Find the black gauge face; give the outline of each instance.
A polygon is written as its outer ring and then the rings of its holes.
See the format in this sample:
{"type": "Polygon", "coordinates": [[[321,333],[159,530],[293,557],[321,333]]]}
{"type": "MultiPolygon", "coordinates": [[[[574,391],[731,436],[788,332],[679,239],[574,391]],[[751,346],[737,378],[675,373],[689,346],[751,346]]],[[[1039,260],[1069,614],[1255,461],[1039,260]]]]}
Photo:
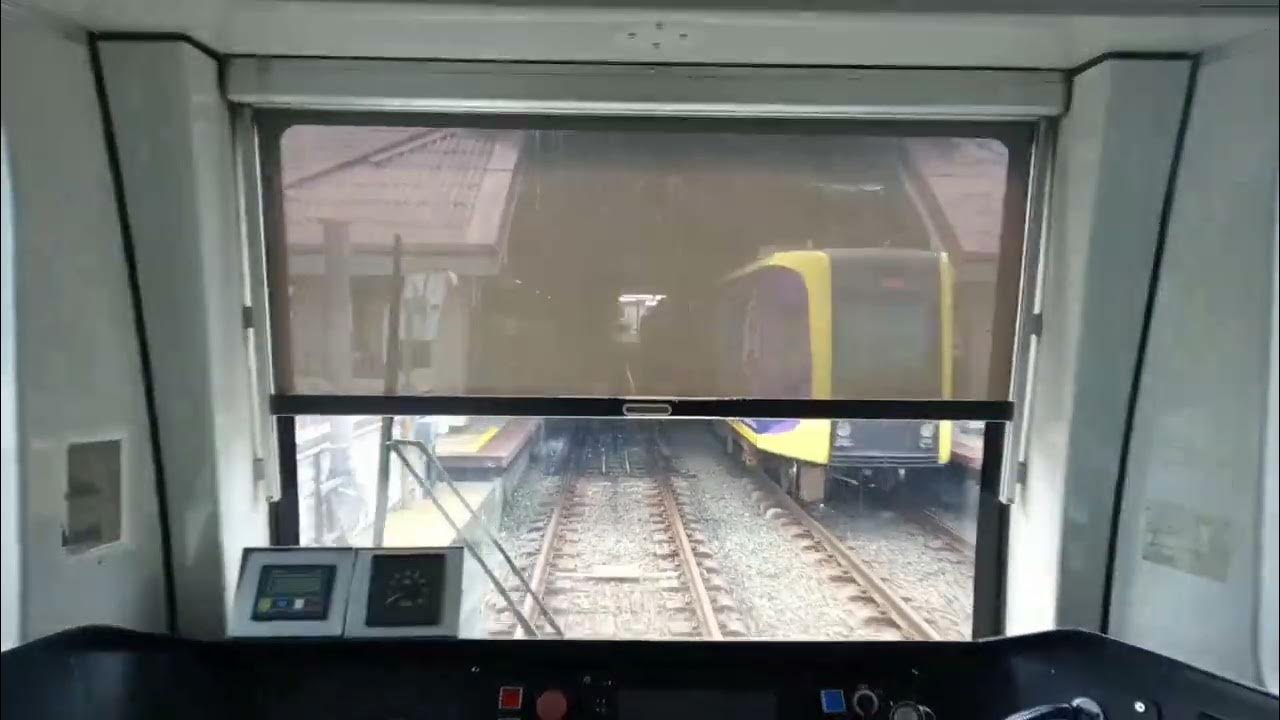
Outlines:
{"type": "Polygon", "coordinates": [[[424,554],[420,555],[376,555],[371,558],[370,582],[365,624],[370,627],[428,626],[440,624],[443,599],[446,557],[442,554],[424,554]]]}

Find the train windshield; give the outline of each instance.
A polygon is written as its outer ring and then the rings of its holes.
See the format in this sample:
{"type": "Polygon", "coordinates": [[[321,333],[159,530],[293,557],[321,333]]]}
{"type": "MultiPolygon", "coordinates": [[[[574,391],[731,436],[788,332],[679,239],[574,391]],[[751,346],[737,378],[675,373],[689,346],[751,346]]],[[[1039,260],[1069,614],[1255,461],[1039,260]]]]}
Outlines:
{"type": "Polygon", "coordinates": [[[948,397],[942,381],[946,370],[940,350],[941,330],[939,303],[936,298],[898,290],[885,293],[852,292],[840,296],[835,305],[836,320],[833,324],[833,351],[836,391],[840,396],[869,397],[921,398],[948,397]]]}
{"type": "Polygon", "coordinates": [[[809,399],[943,398],[942,364],[950,360],[952,398],[1002,401],[1008,397],[1031,131],[1025,124],[982,124],[620,119],[529,119],[432,125],[417,117],[376,125],[333,125],[283,114],[264,119],[264,195],[276,391],[289,395],[620,396],[809,399]],[[939,272],[920,290],[955,308],[947,327],[961,353],[940,358],[938,313],[884,300],[849,305],[840,289],[857,270],[839,258],[862,251],[945,255],[955,270],[955,286],[942,287],[939,272]],[[724,308],[726,283],[735,286],[737,307],[724,308]],[[882,375],[884,363],[903,369],[903,378],[882,375]]]}
{"type": "Polygon", "coordinates": [[[339,115],[273,110],[254,115],[260,140],[273,402],[282,458],[282,496],[272,541],[286,545],[469,545],[465,633],[473,637],[959,639],[996,631],[1000,542],[998,510],[993,507],[1010,392],[1033,126],[1024,122],[877,121],[722,118],[339,115]],[[636,400],[680,417],[635,417],[636,400]]]}
{"type": "Polygon", "coordinates": [[[297,417],[298,541],[306,546],[410,546],[465,544],[468,550],[460,625],[465,636],[485,638],[658,639],[967,639],[995,609],[975,600],[983,423],[893,421],[868,427],[858,421],[806,420],[754,421],[620,419],[438,416],[434,417],[297,417]],[[837,437],[853,438],[861,456],[830,445],[837,437]],[[385,456],[379,439],[385,428],[396,441],[385,456]]]}

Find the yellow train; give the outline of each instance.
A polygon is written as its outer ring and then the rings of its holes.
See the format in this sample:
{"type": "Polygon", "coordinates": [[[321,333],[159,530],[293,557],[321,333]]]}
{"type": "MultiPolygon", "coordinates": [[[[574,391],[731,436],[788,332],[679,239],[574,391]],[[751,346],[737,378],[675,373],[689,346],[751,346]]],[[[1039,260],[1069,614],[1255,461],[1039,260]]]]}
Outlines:
{"type": "MultiPolygon", "coordinates": [[[[945,253],[894,249],[838,249],[776,252],[726,277],[721,284],[718,324],[720,373],[730,393],[753,397],[832,399],[947,399],[952,395],[953,355],[952,269],[945,253]]],[[[821,499],[828,477],[892,486],[906,477],[908,469],[945,466],[951,459],[951,422],[823,419],[787,420],[742,418],[727,421],[726,440],[749,462],[762,462],[778,470],[783,485],[804,499],[821,499]]]]}

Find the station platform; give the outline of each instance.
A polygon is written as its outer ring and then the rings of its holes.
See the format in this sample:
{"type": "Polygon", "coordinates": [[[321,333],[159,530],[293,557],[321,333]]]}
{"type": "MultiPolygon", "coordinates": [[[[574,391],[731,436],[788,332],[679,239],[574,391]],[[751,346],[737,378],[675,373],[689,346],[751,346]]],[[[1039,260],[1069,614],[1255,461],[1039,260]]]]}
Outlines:
{"type": "Polygon", "coordinates": [[[462,432],[451,432],[436,439],[435,450],[437,458],[445,469],[508,468],[520,453],[528,445],[540,426],[540,421],[533,418],[493,418],[475,422],[462,432]]]}
{"type": "MultiPolygon", "coordinates": [[[[410,491],[411,484],[398,465],[393,471],[392,486],[406,488],[393,494],[383,534],[383,547],[428,547],[463,544],[464,538],[485,557],[490,566],[501,571],[501,563],[489,534],[498,532],[506,503],[527,472],[540,438],[541,421],[529,418],[479,418],[469,418],[467,424],[436,436],[433,443],[436,456],[457,492],[440,480],[439,467],[429,474],[431,491],[439,505],[418,490],[410,491]]],[[[463,566],[463,595],[460,613],[460,632],[463,637],[484,637],[483,605],[492,585],[469,552],[463,566]]],[[[358,448],[367,462],[360,467],[376,471],[377,455],[377,433],[364,433],[358,448]]],[[[373,546],[373,529],[371,525],[360,530],[352,540],[353,545],[373,546]]],[[[419,472],[425,471],[425,459],[415,458],[419,472]]],[[[372,489],[373,477],[363,477],[372,489]]]]}
{"type": "MultiPolygon", "coordinates": [[[[441,507],[424,497],[405,502],[388,512],[383,539],[384,547],[430,547],[463,544],[464,538],[482,553],[493,567],[500,567],[489,534],[499,531],[505,499],[509,496],[520,476],[491,471],[491,480],[453,481],[457,494],[443,483],[434,483],[433,492],[441,507]]],[[[459,618],[460,637],[485,638],[484,603],[492,585],[473,557],[467,552],[463,566],[463,590],[459,618]]],[[[372,545],[372,527],[362,532],[357,544],[372,545]]],[[[527,463],[517,458],[513,466],[525,467],[527,463]]]]}
{"type": "Polygon", "coordinates": [[[952,447],[952,462],[970,469],[980,470],[983,463],[983,438],[980,434],[975,436],[965,433],[958,432],[953,436],[952,447]]]}
{"type": "MultiPolygon", "coordinates": [[[[389,512],[384,533],[384,545],[390,547],[418,547],[456,544],[459,538],[449,522],[428,498],[414,500],[389,512]]],[[[474,523],[483,523],[492,530],[497,528],[501,518],[504,490],[500,479],[489,482],[455,483],[467,504],[477,512],[473,516],[454,493],[442,484],[436,486],[435,493],[448,516],[471,536],[474,523]]],[[[367,538],[370,544],[373,538],[367,538]]]]}
{"type": "MultiPolygon", "coordinates": [[[[466,502],[438,479],[438,472],[425,472],[425,466],[419,465],[419,471],[432,478],[434,493],[451,520],[469,533],[477,522],[484,522],[492,531],[498,527],[505,502],[527,469],[536,443],[540,421],[532,418],[473,418],[466,426],[437,436],[434,442],[436,457],[466,502]],[[476,510],[474,516],[465,506],[476,510]]],[[[404,495],[397,488],[410,486],[398,465],[393,469],[391,507],[387,515],[384,537],[385,546],[430,546],[451,544],[457,541],[456,532],[437,506],[427,497],[404,495]]],[[[357,433],[353,447],[354,466],[371,502],[378,459],[377,433],[367,428],[357,433]]],[[[360,530],[352,540],[357,543],[372,544],[372,526],[360,530]]]]}

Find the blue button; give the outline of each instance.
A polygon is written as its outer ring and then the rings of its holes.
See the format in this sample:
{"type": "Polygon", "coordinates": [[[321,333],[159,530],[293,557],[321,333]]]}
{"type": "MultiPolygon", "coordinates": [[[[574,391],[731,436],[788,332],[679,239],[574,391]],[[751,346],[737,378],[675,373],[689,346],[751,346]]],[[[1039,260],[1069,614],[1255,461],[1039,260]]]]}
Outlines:
{"type": "Polygon", "coordinates": [[[276,609],[288,609],[291,604],[289,598],[276,598],[273,603],[273,607],[276,609]]]}
{"type": "Polygon", "coordinates": [[[820,691],[822,709],[825,714],[832,714],[845,713],[847,710],[844,693],[842,689],[825,689],[820,691]]]}

